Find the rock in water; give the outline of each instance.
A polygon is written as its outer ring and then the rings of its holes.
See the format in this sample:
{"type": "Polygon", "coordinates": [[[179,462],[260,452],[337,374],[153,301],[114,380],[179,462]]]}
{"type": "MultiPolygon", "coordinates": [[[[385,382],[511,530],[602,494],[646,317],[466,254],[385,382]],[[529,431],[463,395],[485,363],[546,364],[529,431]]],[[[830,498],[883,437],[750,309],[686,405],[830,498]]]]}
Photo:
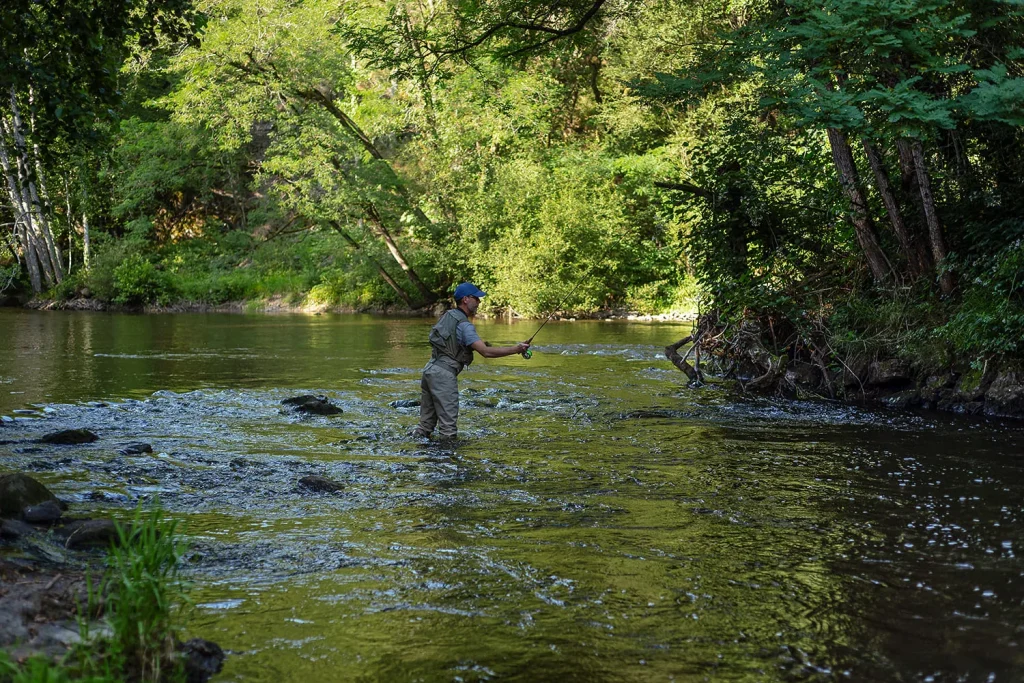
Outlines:
{"type": "Polygon", "coordinates": [[[313,475],[304,477],[299,480],[300,486],[314,492],[335,492],[340,491],[344,488],[342,484],[327,478],[313,475]]]}
{"type": "Polygon", "coordinates": [[[199,638],[193,638],[186,642],[178,645],[178,649],[182,656],[187,683],[204,683],[221,671],[225,658],[225,654],[221,647],[210,641],[199,638]]]}
{"type": "Polygon", "coordinates": [[[0,538],[4,539],[15,540],[32,534],[35,530],[32,526],[19,520],[7,519],[5,520],[0,520],[0,538]]]}
{"type": "Polygon", "coordinates": [[[419,407],[421,403],[420,404],[420,400],[406,399],[389,402],[389,406],[393,408],[408,408],[419,407]]]}
{"type": "Polygon", "coordinates": [[[94,433],[86,429],[74,429],[60,431],[48,434],[42,437],[40,441],[46,443],[64,445],[75,445],[89,443],[97,441],[99,437],[94,433]]]}
{"type": "Polygon", "coordinates": [[[109,546],[118,536],[116,525],[112,520],[100,519],[96,520],[77,520],[64,526],[60,531],[66,535],[65,547],[72,549],[93,546],[109,546]]]}
{"type": "Polygon", "coordinates": [[[48,501],[56,501],[55,497],[43,484],[25,474],[13,473],[0,476],[0,518],[16,518],[21,516],[23,510],[27,507],[48,501]]]}
{"type": "Polygon", "coordinates": [[[33,524],[52,524],[59,520],[62,514],[62,510],[59,504],[54,500],[49,500],[36,505],[28,506],[24,508],[22,515],[23,521],[33,524]]]}
{"type": "Polygon", "coordinates": [[[141,442],[131,442],[133,443],[128,443],[121,446],[118,451],[122,455],[139,455],[153,452],[153,448],[150,444],[141,442]]]}
{"type": "Polygon", "coordinates": [[[283,400],[282,404],[294,408],[298,411],[308,414],[325,415],[334,415],[343,413],[342,409],[336,406],[329,401],[326,396],[303,395],[283,400]]]}

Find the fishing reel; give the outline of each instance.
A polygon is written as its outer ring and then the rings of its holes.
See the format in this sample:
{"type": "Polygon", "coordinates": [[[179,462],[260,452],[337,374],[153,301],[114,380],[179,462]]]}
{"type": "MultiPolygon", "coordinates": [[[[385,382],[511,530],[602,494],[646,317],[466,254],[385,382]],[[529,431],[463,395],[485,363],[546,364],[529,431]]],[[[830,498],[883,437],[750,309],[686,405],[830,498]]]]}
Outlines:
{"type": "Polygon", "coordinates": [[[531,349],[526,350],[520,354],[525,360],[528,360],[532,358],[533,353],[531,349]]]}

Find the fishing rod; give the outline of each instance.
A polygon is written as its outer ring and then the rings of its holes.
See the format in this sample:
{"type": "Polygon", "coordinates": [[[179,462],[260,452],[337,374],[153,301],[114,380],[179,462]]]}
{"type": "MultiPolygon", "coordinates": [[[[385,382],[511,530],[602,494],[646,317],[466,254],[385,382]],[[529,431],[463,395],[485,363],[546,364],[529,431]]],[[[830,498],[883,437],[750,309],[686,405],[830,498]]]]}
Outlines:
{"type": "MultiPolygon", "coordinates": [[[[588,277],[588,273],[584,273],[578,280],[573,288],[559,302],[555,308],[553,308],[545,320],[537,330],[525,343],[532,344],[533,340],[561,307],[588,277]]],[[[529,360],[532,356],[532,351],[528,349],[521,354],[523,358],[529,360]]]]}

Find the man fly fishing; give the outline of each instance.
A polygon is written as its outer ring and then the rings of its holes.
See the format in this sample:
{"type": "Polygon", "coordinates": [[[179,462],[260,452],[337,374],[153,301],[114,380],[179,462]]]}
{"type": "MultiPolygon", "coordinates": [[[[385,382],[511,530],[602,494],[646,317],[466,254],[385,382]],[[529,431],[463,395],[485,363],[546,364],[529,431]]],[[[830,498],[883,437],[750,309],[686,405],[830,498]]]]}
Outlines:
{"type": "Polygon", "coordinates": [[[500,347],[489,347],[482,341],[470,319],[475,315],[481,299],[486,294],[472,283],[462,283],[455,288],[454,297],[457,307],[445,312],[431,330],[429,336],[432,352],[431,358],[424,368],[421,381],[420,421],[414,433],[415,437],[428,438],[437,426],[440,439],[453,441],[457,436],[457,422],[459,410],[459,397],[457,376],[464,368],[472,363],[474,350],[485,358],[497,358],[527,353],[531,342],[520,342],[514,346],[500,347]]]}

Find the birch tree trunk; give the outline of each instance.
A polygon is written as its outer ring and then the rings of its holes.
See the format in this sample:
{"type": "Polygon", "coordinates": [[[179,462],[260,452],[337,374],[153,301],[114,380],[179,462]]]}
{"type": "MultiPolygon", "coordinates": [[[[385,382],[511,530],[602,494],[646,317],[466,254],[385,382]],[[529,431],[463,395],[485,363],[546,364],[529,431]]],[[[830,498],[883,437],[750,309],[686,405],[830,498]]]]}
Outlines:
{"type": "Polygon", "coordinates": [[[3,170],[6,181],[9,199],[15,214],[14,236],[16,242],[20,247],[34,292],[41,292],[43,288],[35,244],[34,232],[31,225],[31,212],[26,204],[8,147],[7,134],[7,124],[5,116],[0,113],[0,166],[3,170]]]}
{"type": "Polygon", "coordinates": [[[16,92],[12,86],[10,90],[10,100],[12,117],[11,130],[17,155],[17,165],[22,186],[22,191],[26,198],[25,203],[32,211],[32,224],[41,242],[40,263],[50,287],[63,280],[63,270],[43,204],[40,198],[32,163],[30,162],[23,121],[17,101],[16,92]]]}
{"type": "Polygon", "coordinates": [[[851,204],[851,218],[857,239],[866,259],[875,281],[881,283],[888,280],[892,272],[892,268],[883,250],[876,230],[868,209],[866,198],[859,184],[859,179],[848,141],[842,132],[834,128],[828,128],[827,133],[840,183],[851,204]]]}
{"type": "Polygon", "coordinates": [[[87,213],[83,212],[82,217],[83,239],[83,266],[87,271],[90,266],[90,238],[88,218],[87,213]]]}

